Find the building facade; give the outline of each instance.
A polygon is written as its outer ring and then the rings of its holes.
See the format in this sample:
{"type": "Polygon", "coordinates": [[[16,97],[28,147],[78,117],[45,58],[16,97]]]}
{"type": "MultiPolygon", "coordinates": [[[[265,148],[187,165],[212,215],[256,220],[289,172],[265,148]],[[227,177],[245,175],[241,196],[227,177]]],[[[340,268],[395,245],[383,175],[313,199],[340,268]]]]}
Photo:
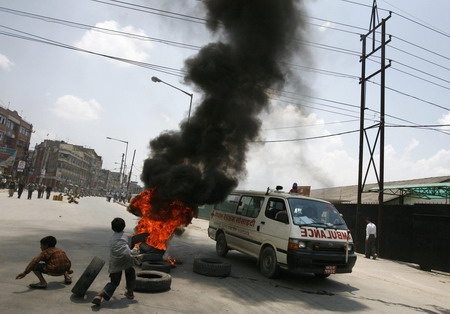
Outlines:
{"type": "Polygon", "coordinates": [[[0,106],[0,173],[6,177],[16,179],[21,177],[25,168],[30,144],[31,135],[33,131],[33,125],[27,122],[15,111],[0,106]]]}
{"type": "Polygon", "coordinates": [[[39,184],[50,185],[54,189],[59,191],[72,190],[76,193],[81,193],[89,195],[96,195],[101,193],[104,188],[102,181],[102,158],[92,149],[77,145],[69,144],[63,141],[46,140],[36,146],[34,152],[33,170],[31,173],[28,181],[39,184]]]}

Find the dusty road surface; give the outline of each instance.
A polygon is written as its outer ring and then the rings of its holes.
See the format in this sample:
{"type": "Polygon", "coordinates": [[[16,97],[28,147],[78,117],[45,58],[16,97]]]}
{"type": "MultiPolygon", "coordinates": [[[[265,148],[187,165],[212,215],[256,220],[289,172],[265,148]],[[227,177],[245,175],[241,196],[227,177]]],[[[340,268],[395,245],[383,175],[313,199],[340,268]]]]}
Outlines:
{"type": "Polygon", "coordinates": [[[49,284],[47,290],[30,290],[27,285],[37,281],[32,273],[20,280],[15,280],[16,275],[23,271],[28,262],[39,252],[39,241],[43,236],[54,235],[58,240],[57,247],[64,249],[72,260],[75,282],[95,255],[108,261],[108,240],[111,234],[110,221],[117,216],[124,218],[127,224],[125,231],[131,233],[137,221],[135,217],[127,213],[122,205],[106,202],[104,198],[82,198],[78,204],[41,199],[8,198],[6,191],[0,191],[0,313],[88,313],[94,311],[117,313],[309,313],[335,312],[396,313],[450,313],[450,274],[419,271],[415,265],[380,259],[368,260],[359,255],[353,274],[333,275],[327,279],[318,280],[307,274],[284,274],[275,280],[265,278],[260,275],[254,260],[234,251],[230,252],[225,260],[232,264],[231,275],[226,278],[207,277],[192,272],[194,257],[215,257],[215,242],[207,237],[208,221],[195,219],[183,235],[172,240],[168,253],[184,263],[171,271],[172,282],[170,291],[158,293],[136,293],[136,300],[129,300],[124,297],[124,279],[111,301],[103,303],[101,307],[95,307],[90,303],[96,291],[101,289],[108,280],[107,266],[104,267],[90,288],[85,298],[74,297],[71,292],[72,286],[64,285],[61,277],[47,277],[49,284]]]}

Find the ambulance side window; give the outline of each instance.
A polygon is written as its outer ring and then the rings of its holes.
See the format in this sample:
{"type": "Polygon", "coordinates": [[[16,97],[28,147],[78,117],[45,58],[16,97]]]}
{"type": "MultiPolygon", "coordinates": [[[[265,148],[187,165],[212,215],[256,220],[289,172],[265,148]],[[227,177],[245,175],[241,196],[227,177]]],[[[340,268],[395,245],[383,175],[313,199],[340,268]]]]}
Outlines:
{"type": "Polygon", "coordinates": [[[236,213],[243,216],[255,218],[257,217],[261,209],[264,199],[263,197],[247,196],[243,196],[240,202],[236,213]]]}
{"type": "Polygon", "coordinates": [[[232,194],[227,196],[226,200],[221,203],[215,205],[215,210],[218,210],[231,213],[235,213],[236,211],[236,209],[239,203],[239,195],[234,195],[232,194]]]}
{"type": "Polygon", "coordinates": [[[286,213],[286,209],[284,201],[283,199],[270,198],[268,202],[266,207],[265,214],[266,217],[271,219],[276,220],[276,215],[279,213],[286,213]]]}

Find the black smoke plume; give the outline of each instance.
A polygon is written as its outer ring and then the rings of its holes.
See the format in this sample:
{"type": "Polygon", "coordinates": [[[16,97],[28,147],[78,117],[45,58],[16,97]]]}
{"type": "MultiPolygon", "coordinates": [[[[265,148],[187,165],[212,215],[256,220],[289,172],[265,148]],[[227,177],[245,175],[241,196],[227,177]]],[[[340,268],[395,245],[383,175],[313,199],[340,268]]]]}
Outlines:
{"type": "Polygon", "coordinates": [[[207,10],[207,26],[211,31],[221,35],[221,41],[204,46],[195,57],[186,60],[185,67],[188,73],[185,78],[186,82],[194,84],[202,91],[203,98],[190,120],[182,122],[180,131],[167,132],[150,141],[151,155],[144,163],[142,178],[147,188],[157,187],[159,202],[179,200],[194,208],[202,204],[212,204],[223,200],[229,192],[237,186],[240,176],[245,175],[246,154],[250,141],[257,138],[261,124],[258,114],[268,106],[267,88],[281,88],[288,72],[285,61],[296,51],[294,39],[301,23],[299,7],[303,3],[293,0],[203,0],[207,10]]]}

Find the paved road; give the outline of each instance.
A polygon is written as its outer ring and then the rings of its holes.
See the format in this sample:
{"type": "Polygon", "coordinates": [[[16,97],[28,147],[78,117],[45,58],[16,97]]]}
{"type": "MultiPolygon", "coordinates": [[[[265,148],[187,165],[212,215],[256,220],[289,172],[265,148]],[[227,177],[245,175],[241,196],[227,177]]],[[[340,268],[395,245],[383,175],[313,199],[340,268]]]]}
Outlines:
{"type": "Polygon", "coordinates": [[[43,199],[8,198],[5,191],[0,191],[0,263],[0,313],[85,313],[95,311],[113,311],[117,313],[297,313],[349,312],[382,313],[450,313],[450,274],[419,271],[416,265],[384,260],[368,260],[359,256],[353,273],[332,276],[324,280],[318,280],[309,275],[284,274],[277,280],[266,279],[259,274],[254,260],[234,251],[230,252],[226,260],[232,264],[232,276],[222,279],[198,275],[192,271],[194,257],[215,257],[215,243],[206,236],[207,221],[198,219],[194,220],[182,237],[174,237],[167,252],[184,263],[171,271],[172,281],[171,290],[157,294],[136,293],[136,300],[127,300],[124,296],[124,282],[110,302],[103,303],[101,308],[91,306],[90,302],[95,293],[108,281],[107,266],[103,269],[83,300],[71,295],[71,286],[65,286],[60,277],[48,277],[49,285],[46,290],[29,290],[28,284],[37,281],[32,273],[21,280],[15,280],[15,276],[22,271],[31,258],[39,252],[39,240],[46,235],[54,235],[58,240],[58,246],[67,252],[72,261],[75,282],[94,256],[108,260],[108,240],[111,234],[110,221],[117,216],[124,218],[127,224],[126,231],[131,233],[137,221],[135,217],[127,213],[122,205],[107,202],[102,198],[81,198],[79,205],[43,199]]]}

